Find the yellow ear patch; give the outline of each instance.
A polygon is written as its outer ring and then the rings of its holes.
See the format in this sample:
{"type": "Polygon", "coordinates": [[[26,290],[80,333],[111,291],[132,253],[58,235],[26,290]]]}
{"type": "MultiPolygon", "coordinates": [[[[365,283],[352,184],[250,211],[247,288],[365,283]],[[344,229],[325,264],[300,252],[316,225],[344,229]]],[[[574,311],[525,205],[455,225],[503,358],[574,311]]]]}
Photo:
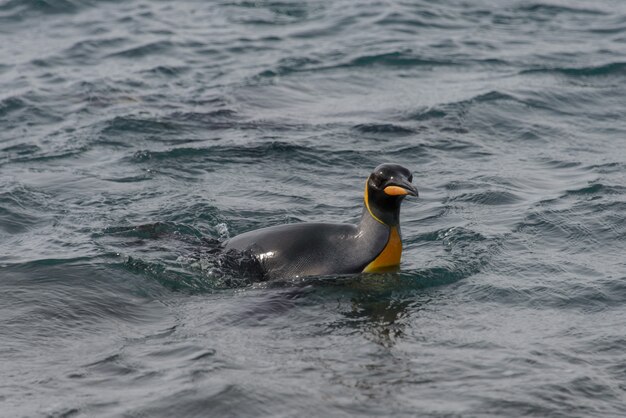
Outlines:
{"type": "Polygon", "coordinates": [[[386,225],[384,222],[374,215],[369,206],[368,184],[368,181],[366,181],[364,196],[364,199],[365,205],[369,213],[372,217],[374,219],[380,223],[384,225],[386,225]]]}
{"type": "Polygon", "coordinates": [[[388,195],[394,196],[403,195],[407,195],[409,192],[405,189],[401,187],[397,186],[389,186],[385,187],[384,192],[388,195]]]}
{"type": "Polygon", "coordinates": [[[402,246],[401,238],[397,227],[392,227],[388,241],[385,247],[379,255],[371,262],[367,265],[363,271],[368,273],[386,271],[399,265],[401,260],[402,246]]]}

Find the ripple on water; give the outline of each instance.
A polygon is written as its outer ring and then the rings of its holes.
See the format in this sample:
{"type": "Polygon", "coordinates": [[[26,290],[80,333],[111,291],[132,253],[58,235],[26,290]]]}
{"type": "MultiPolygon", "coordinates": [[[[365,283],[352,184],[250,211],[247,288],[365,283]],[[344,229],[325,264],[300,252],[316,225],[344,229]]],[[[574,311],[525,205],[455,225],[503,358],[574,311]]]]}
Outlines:
{"type": "Polygon", "coordinates": [[[25,233],[36,227],[50,222],[53,215],[45,213],[50,206],[50,196],[43,192],[27,187],[22,184],[12,181],[1,181],[2,191],[0,191],[0,230],[7,234],[6,239],[12,235],[25,233]]]}
{"type": "Polygon", "coordinates": [[[137,151],[131,159],[135,162],[163,161],[172,160],[177,162],[183,160],[189,161],[216,162],[223,163],[231,161],[241,164],[257,164],[260,158],[265,159],[289,161],[297,159],[301,164],[321,167],[332,166],[355,155],[354,151],[328,151],[318,148],[297,145],[285,142],[272,141],[252,145],[234,146],[220,145],[198,148],[179,147],[164,151],[152,152],[147,150],[137,151]]]}
{"type": "Polygon", "coordinates": [[[512,192],[493,190],[488,190],[476,193],[465,193],[452,197],[447,200],[448,203],[453,202],[464,202],[485,205],[508,205],[520,202],[523,200],[512,192]]]}
{"type": "Polygon", "coordinates": [[[577,189],[567,190],[564,197],[582,195],[598,196],[613,195],[623,195],[626,191],[626,187],[618,185],[606,185],[598,182],[594,182],[584,187],[577,189]]]}
{"type": "Polygon", "coordinates": [[[565,76],[574,78],[579,77],[595,77],[626,76],[626,62],[612,62],[603,65],[582,67],[574,67],[537,68],[524,70],[520,74],[528,74],[539,73],[563,75],[565,76]]]}
{"type": "Polygon", "coordinates": [[[118,58],[126,58],[130,59],[146,57],[145,56],[166,54],[171,49],[175,47],[175,44],[169,41],[157,41],[151,42],[142,45],[136,46],[112,53],[107,57],[118,58]]]}
{"type": "Polygon", "coordinates": [[[369,134],[393,135],[397,135],[401,136],[414,134],[416,132],[410,128],[392,124],[360,124],[354,126],[353,129],[360,133],[369,134]]]}
{"type": "Polygon", "coordinates": [[[48,1],[36,0],[9,0],[0,4],[0,9],[3,13],[2,18],[10,21],[20,20],[26,17],[35,16],[44,16],[50,14],[73,13],[77,11],[83,6],[88,4],[88,2],[84,2],[69,0],[48,1]]]}

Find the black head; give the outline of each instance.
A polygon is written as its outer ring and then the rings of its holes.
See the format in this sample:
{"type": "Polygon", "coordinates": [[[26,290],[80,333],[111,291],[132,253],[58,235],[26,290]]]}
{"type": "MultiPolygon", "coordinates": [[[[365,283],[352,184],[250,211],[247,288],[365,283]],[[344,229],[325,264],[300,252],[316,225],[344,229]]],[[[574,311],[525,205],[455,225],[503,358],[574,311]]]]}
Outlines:
{"type": "Polygon", "coordinates": [[[418,196],[418,191],[412,183],[412,173],[406,168],[396,164],[382,164],[375,168],[368,178],[366,185],[365,196],[365,205],[370,214],[376,219],[390,226],[398,225],[399,219],[400,204],[406,195],[418,196]]]}

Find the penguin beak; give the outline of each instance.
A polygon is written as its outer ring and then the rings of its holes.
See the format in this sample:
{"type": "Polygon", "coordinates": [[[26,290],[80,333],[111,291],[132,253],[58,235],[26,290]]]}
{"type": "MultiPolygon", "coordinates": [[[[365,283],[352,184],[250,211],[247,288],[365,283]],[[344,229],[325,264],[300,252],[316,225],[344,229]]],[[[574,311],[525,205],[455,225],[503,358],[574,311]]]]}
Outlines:
{"type": "Polygon", "coordinates": [[[390,185],[384,188],[384,192],[388,195],[393,196],[402,196],[406,195],[419,196],[417,188],[411,183],[406,180],[402,180],[398,185],[390,185]]]}

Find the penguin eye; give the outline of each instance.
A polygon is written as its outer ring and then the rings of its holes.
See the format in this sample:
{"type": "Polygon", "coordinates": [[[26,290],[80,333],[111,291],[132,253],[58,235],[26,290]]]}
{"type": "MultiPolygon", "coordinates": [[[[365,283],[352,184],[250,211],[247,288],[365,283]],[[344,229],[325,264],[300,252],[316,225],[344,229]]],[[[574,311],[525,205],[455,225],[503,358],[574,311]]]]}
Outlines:
{"type": "Polygon", "coordinates": [[[411,182],[413,181],[413,176],[411,173],[408,178],[408,181],[411,182]]]}
{"type": "Polygon", "coordinates": [[[375,174],[371,176],[371,180],[373,184],[376,188],[380,188],[383,182],[383,179],[379,172],[375,174]]]}

